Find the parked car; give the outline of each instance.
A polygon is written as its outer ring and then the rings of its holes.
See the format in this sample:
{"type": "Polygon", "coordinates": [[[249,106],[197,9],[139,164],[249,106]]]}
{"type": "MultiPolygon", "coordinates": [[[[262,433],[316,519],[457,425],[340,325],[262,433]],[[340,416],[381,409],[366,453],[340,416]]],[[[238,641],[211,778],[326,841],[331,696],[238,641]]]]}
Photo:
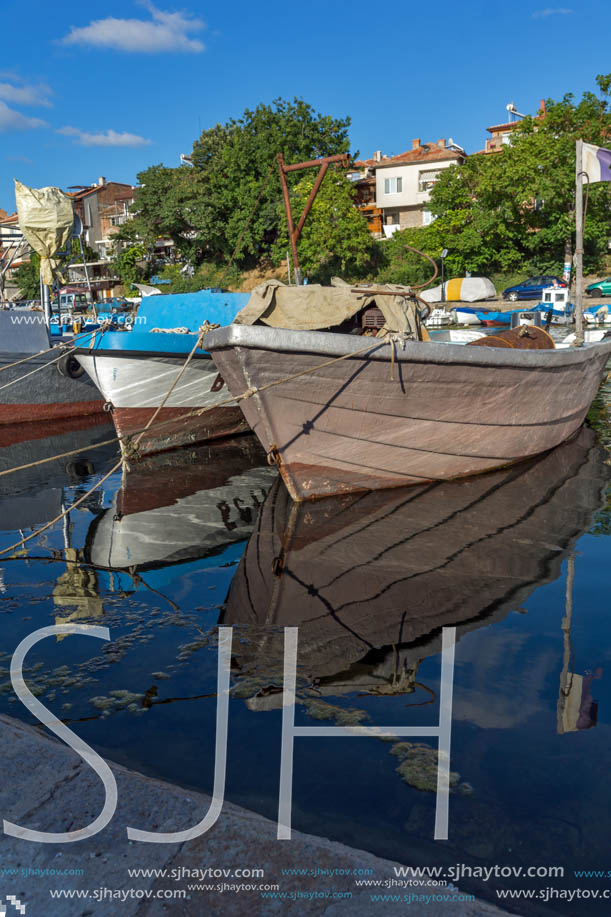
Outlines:
{"type": "Polygon", "coordinates": [[[585,288],[585,291],[588,295],[598,297],[607,296],[611,296],[611,278],[607,278],[593,283],[589,285],[585,288]]]}
{"type": "Polygon", "coordinates": [[[101,299],[96,304],[96,308],[98,312],[104,311],[105,312],[126,312],[133,309],[133,303],[130,303],[123,299],[116,297],[111,297],[113,298],[101,299]]]}
{"type": "Polygon", "coordinates": [[[504,290],[502,294],[504,299],[513,302],[520,300],[531,300],[540,299],[543,290],[548,287],[555,285],[562,287],[566,287],[566,283],[559,277],[551,275],[537,275],[504,290]]]}

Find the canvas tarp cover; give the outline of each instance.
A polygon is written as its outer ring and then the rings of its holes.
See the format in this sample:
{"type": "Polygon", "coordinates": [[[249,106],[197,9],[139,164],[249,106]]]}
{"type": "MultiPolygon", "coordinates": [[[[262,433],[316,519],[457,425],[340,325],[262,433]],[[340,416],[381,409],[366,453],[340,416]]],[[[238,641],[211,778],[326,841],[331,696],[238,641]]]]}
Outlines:
{"type": "MultiPolygon", "coordinates": [[[[488,278],[480,277],[458,278],[448,280],[445,284],[444,301],[451,301],[474,302],[496,297],[496,291],[494,286],[488,278]]],[[[442,284],[421,292],[421,298],[430,303],[442,301],[442,284]]]]}
{"type": "Polygon", "coordinates": [[[33,190],[15,179],[15,190],[19,228],[34,251],[40,256],[42,281],[49,286],[53,284],[53,274],[57,267],[57,263],[54,257],[57,252],[65,248],[73,230],[74,216],[71,199],[58,188],[50,187],[33,190]]]}
{"type": "Polygon", "coordinates": [[[252,291],[248,302],[235,318],[235,324],[251,325],[259,320],[272,327],[293,330],[319,330],[337,326],[367,306],[375,304],[383,313],[386,325],[378,334],[402,332],[418,337],[418,329],[413,301],[409,298],[410,288],[397,285],[371,286],[362,292],[355,292],[349,284],[334,277],[330,286],[315,285],[287,286],[276,280],[265,281],[252,291]],[[398,295],[376,295],[376,291],[394,292],[398,295]]]}

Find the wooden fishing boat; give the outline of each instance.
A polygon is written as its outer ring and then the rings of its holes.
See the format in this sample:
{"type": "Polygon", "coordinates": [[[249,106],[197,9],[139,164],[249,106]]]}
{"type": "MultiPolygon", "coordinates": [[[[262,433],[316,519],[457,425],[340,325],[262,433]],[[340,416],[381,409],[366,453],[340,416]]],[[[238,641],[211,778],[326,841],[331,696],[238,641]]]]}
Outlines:
{"type": "Polygon", "coordinates": [[[279,469],[293,499],[297,501],[337,494],[451,479],[495,469],[552,449],[572,436],[583,423],[611,353],[611,340],[546,350],[529,350],[412,340],[400,335],[373,342],[366,352],[367,338],[346,334],[294,330],[250,324],[235,324],[206,334],[205,342],[232,394],[253,393],[240,402],[244,416],[279,469]]]}

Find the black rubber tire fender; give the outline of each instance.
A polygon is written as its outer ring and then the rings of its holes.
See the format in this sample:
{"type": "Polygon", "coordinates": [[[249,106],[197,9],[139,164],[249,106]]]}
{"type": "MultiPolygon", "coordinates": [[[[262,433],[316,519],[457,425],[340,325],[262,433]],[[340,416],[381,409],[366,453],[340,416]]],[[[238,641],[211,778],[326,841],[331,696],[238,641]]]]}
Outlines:
{"type": "Polygon", "coordinates": [[[85,371],[76,358],[71,352],[63,355],[56,364],[59,374],[65,377],[75,379],[79,378],[83,375],[85,371]]]}

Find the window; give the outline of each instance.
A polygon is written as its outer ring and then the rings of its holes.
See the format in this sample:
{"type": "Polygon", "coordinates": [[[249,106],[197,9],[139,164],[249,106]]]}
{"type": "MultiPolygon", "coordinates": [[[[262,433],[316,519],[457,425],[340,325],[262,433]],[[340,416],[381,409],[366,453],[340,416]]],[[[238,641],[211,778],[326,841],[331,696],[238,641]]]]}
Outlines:
{"type": "Polygon", "coordinates": [[[402,192],[402,177],[393,177],[391,178],[384,178],[384,194],[394,194],[402,192]]]}
{"type": "Polygon", "coordinates": [[[418,188],[419,192],[425,192],[431,189],[440,176],[440,170],[435,170],[433,171],[421,171],[419,174],[419,186],[418,188]]]}

